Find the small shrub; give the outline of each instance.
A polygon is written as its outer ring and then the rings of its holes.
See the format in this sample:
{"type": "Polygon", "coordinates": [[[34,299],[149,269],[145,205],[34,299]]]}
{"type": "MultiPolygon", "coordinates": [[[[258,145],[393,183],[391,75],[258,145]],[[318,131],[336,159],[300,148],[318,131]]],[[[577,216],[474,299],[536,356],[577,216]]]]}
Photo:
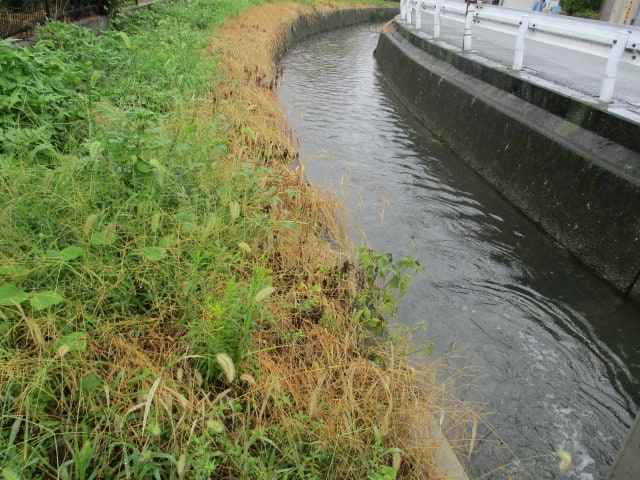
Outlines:
{"type": "Polygon", "coordinates": [[[360,308],[355,319],[363,321],[364,325],[372,329],[378,335],[385,331],[389,321],[397,312],[399,298],[406,292],[411,280],[410,272],[416,273],[424,269],[415,259],[408,255],[395,262],[389,254],[372,251],[364,247],[360,247],[358,251],[358,258],[362,276],[357,302],[360,308]]]}

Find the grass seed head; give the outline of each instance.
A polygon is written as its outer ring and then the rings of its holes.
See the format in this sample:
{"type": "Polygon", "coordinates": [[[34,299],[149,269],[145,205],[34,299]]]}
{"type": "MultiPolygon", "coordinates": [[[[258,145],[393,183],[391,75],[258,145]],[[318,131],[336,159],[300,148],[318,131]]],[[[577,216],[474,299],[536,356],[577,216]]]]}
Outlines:
{"type": "Polygon", "coordinates": [[[228,382],[231,383],[235,380],[236,375],[236,371],[235,366],[233,361],[228,354],[224,353],[217,353],[216,356],[216,361],[223,371],[228,382]]]}

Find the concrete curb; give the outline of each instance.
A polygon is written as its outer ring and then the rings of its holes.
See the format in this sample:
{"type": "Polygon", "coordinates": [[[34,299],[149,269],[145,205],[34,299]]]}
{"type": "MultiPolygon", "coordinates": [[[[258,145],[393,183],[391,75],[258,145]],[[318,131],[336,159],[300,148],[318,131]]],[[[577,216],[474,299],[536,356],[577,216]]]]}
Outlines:
{"type": "Polygon", "coordinates": [[[606,480],[623,480],[636,479],[640,478],[640,416],[638,416],[635,421],[612,467],[606,480]]]}
{"type": "MultiPolygon", "coordinates": [[[[387,81],[404,102],[422,122],[510,201],[597,274],[636,300],[640,300],[640,286],[636,285],[640,268],[640,156],[632,143],[622,144],[583,126],[575,112],[579,107],[564,108],[564,117],[554,105],[558,105],[557,94],[535,86],[525,86],[520,78],[513,81],[522,87],[503,89],[508,74],[479,63],[459,52],[423,38],[416,39],[416,34],[395,21],[393,31],[381,34],[375,55],[387,81]]],[[[640,132],[640,126],[626,125],[629,131],[640,132]]],[[[599,126],[606,125],[607,119],[603,116],[599,126]]],[[[573,102],[563,101],[566,107],[573,102]]]]}
{"type": "Polygon", "coordinates": [[[537,106],[552,114],[621,145],[640,153],[640,125],[624,117],[611,112],[608,108],[608,104],[589,103],[534,82],[525,74],[501,67],[491,62],[481,63],[482,57],[469,53],[464,53],[458,48],[447,48],[446,43],[433,41],[432,37],[423,32],[417,31],[405,23],[395,21],[397,33],[410,43],[436,58],[452,65],[458,70],[537,106]]]}

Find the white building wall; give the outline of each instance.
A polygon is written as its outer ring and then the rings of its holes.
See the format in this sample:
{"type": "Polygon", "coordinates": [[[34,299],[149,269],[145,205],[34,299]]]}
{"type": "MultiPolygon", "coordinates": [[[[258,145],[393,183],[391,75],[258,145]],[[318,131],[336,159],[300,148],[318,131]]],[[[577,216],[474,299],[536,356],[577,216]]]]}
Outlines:
{"type": "Polygon", "coordinates": [[[510,8],[525,10],[531,10],[533,2],[533,0],[502,0],[502,6],[510,8]]]}

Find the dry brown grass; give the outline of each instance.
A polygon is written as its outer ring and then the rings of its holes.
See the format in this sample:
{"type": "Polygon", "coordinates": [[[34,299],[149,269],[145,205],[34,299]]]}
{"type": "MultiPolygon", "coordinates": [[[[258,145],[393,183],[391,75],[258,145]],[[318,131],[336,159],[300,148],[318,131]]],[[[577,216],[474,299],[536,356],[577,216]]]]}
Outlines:
{"type": "Polygon", "coordinates": [[[352,253],[340,213],[340,206],[323,197],[305,182],[303,175],[294,165],[296,159],[295,146],[274,93],[278,73],[273,59],[283,40],[282,33],[300,14],[336,8],[335,4],[320,4],[310,7],[292,3],[275,3],[254,8],[216,33],[210,42],[210,54],[219,62],[220,80],[212,101],[216,110],[227,116],[237,136],[233,139],[229,156],[269,165],[281,179],[278,184],[283,204],[273,215],[283,221],[282,211],[297,212],[298,231],[285,228],[275,233],[272,245],[263,245],[275,278],[276,297],[268,321],[253,343],[260,379],[246,394],[254,405],[251,422],[255,428],[272,424],[290,425],[291,435],[301,437],[296,419],[297,413],[304,412],[322,425],[318,432],[320,442],[346,448],[341,437],[358,438],[364,446],[379,436],[388,444],[403,451],[392,460],[396,463],[401,459],[400,473],[406,478],[440,478],[433,460],[438,445],[415,426],[451,401],[430,368],[416,376],[390,343],[364,349],[362,329],[355,325],[352,298],[359,281],[351,263],[352,253]],[[253,137],[242,132],[253,131],[253,137]]]}

